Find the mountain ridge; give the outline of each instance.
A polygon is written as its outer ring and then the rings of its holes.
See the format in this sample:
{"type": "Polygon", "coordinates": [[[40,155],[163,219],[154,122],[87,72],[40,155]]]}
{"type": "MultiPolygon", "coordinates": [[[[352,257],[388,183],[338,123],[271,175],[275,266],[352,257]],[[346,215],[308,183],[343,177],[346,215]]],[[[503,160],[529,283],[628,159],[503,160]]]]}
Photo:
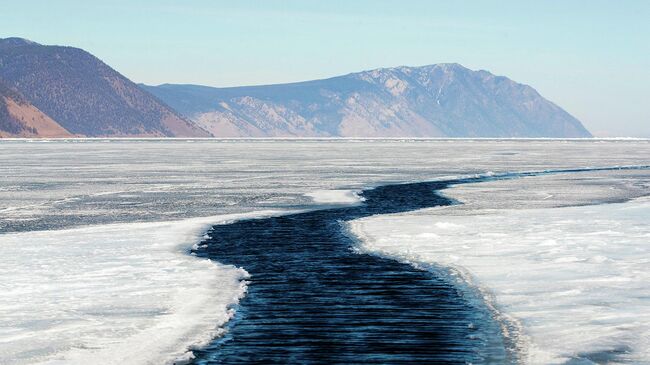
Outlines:
{"type": "Polygon", "coordinates": [[[0,137],[321,137],[592,137],[579,121],[555,104],[545,99],[532,87],[483,70],[473,71],[457,63],[390,67],[351,73],[334,77],[281,84],[243,86],[224,88],[187,84],[163,84],[156,86],[136,84],[91,54],[79,48],[41,44],[22,38],[0,38],[0,137]]]}
{"type": "Polygon", "coordinates": [[[157,86],[140,85],[216,136],[233,137],[271,137],[275,136],[344,137],[592,137],[579,121],[555,104],[545,99],[531,86],[514,82],[504,76],[496,76],[485,70],[472,71],[455,62],[414,67],[402,66],[369,70],[323,79],[280,84],[245,86],[223,88],[186,84],[164,84],[157,86]]]}
{"type": "Polygon", "coordinates": [[[76,47],[42,45],[25,39],[11,38],[0,39],[0,78],[10,88],[17,91],[33,106],[73,135],[95,137],[123,137],[140,136],[163,137],[193,137],[210,135],[184,118],[174,110],[90,53],[76,47]]]}

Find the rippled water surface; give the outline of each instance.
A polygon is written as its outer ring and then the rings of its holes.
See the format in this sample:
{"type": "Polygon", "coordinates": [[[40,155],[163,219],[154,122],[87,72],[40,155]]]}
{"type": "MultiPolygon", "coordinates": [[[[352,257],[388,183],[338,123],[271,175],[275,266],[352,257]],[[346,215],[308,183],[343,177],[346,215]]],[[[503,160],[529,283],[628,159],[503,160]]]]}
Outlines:
{"type": "Polygon", "coordinates": [[[389,259],[353,252],[354,241],[342,233],[340,222],[370,215],[407,211],[451,203],[446,199],[434,193],[446,183],[418,183],[378,187],[364,192],[365,202],[355,207],[322,210],[280,217],[249,220],[213,227],[198,254],[223,263],[245,268],[251,275],[247,296],[239,304],[236,317],[230,324],[228,333],[207,348],[196,352],[196,363],[379,363],[509,363],[498,328],[486,310],[450,282],[444,272],[426,271],[389,259]]]}

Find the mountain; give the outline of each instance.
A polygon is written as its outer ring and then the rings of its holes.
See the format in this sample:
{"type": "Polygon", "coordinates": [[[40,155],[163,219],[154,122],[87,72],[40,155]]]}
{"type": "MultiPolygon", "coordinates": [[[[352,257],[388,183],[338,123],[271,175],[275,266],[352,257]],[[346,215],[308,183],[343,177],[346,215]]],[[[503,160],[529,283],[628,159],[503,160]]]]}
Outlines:
{"type": "Polygon", "coordinates": [[[29,103],[20,93],[0,81],[0,138],[13,137],[71,137],[74,136],[37,108],[29,103]]]}
{"type": "Polygon", "coordinates": [[[300,136],[389,137],[592,137],[578,120],[556,105],[545,99],[531,87],[485,71],[472,71],[458,64],[435,64],[421,67],[400,67],[371,70],[327,79],[286,84],[224,88],[189,85],[164,84],[159,86],[140,85],[215,136],[300,136]]]}
{"type": "Polygon", "coordinates": [[[327,79],[287,84],[226,88],[168,84],[157,86],[137,85],[86,51],[71,47],[43,45],[20,38],[0,39],[0,137],[64,137],[68,136],[111,137],[207,137],[328,136],[361,137],[591,137],[580,122],[559,107],[545,99],[531,87],[485,71],[473,71],[456,64],[441,64],[419,67],[401,67],[372,70],[327,79]]]}
{"type": "Polygon", "coordinates": [[[4,106],[0,106],[0,134],[32,137],[81,135],[92,137],[108,136],[197,137],[210,136],[207,132],[190,122],[152,95],[86,51],[71,47],[43,45],[20,38],[0,39],[0,79],[4,86],[4,106]],[[37,124],[30,124],[32,119],[37,124]]]}

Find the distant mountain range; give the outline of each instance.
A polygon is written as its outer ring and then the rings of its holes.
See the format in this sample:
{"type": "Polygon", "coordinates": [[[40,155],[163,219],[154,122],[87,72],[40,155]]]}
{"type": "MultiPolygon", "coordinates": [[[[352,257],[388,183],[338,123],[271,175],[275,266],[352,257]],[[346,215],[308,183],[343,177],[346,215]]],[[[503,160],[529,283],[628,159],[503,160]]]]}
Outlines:
{"type": "Polygon", "coordinates": [[[87,136],[91,137],[110,136],[194,137],[210,136],[207,132],[188,120],[92,55],[78,48],[42,45],[20,38],[8,38],[0,40],[0,90],[4,103],[0,103],[0,133],[5,136],[87,136]]]}
{"type": "Polygon", "coordinates": [[[494,75],[486,71],[473,71],[457,64],[437,64],[423,67],[399,67],[373,70],[321,80],[275,85],[226,88],[216,88],[192,85],[164,85],[143,87],[214,135],[221,136],[276,136],[417,137],[591,137],[589,133],[578,120],[556,105],[545,99],[530,86],[519,84],[505,77],[494,75]]]}
{"type": "Polygon", "coordinates": [[[92,55],[80,49],[60,46],[45,46],[19,38],[0,39],[0,137],[55,137],[74,136],[239,137],[496,137],[591,137],[580,122],[562,109],[544,98],[531,87],[485,71],[473,71],[457,64],[440,64],[418,67],[397,67],[360,72],[328,79],[276,85],[222,88],[193,85],[136,85],[92,55]]]}

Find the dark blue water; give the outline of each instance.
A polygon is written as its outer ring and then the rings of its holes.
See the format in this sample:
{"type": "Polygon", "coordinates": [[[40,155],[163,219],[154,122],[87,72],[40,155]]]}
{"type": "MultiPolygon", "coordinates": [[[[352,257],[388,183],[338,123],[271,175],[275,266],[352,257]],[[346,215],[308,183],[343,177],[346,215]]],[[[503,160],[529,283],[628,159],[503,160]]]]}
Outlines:
{"type": "Polygon", "coordinates": [[[544,174],[648,168],[634,167],[561,170],[512,174],[444,182],[427,182],[384,186],[362,192],[365,202],[359,206],[328,209],[271,218],[246,220],[213,227],[198,254],[222,263],[244,268],[251,274],[248,292],[236,308],[236,317],[227,324],[228,333],[205,348],[194,351],[196,364],[237,364],[241,363],[284,364],[359,364],[363,363],[400,364],[458,364],[515,363],[507,352],[498,326],[481,302],[467,291],[458,288],[444,271],[431,268],[423,270],[390,259],[353,252],[355,241],[344,234],[340,222],[372,215],[403,212],[435,206],[450,205],[452,201],[435,193],[450,185],[544,174]]]}
{"type": "Polygon", "coordinates": [[[196,253],[222,263],[245,268],[251,276],[247,294],[237,308],[236,318],[227,325],[228,333],[205,348],[194,351],[197,364],[266,363],[342,363],[421,363],[460,364],[465,363],[508,362],[489,348],[498,335],[488,313],[449,282],[442,273],[417,269],[410,265],[380,257],[352,252],[354,241],[344,234],[340,222],[371,215],[401,212],[441,205],[450,205],[451,201],[434,193],[448,186],[444,181],[384,186],[362,192],[365,202],[360,206],[321,210],[272,218],[246,220],[227,225],[215,226],[208,234],[207,246],[196,253]]]}

